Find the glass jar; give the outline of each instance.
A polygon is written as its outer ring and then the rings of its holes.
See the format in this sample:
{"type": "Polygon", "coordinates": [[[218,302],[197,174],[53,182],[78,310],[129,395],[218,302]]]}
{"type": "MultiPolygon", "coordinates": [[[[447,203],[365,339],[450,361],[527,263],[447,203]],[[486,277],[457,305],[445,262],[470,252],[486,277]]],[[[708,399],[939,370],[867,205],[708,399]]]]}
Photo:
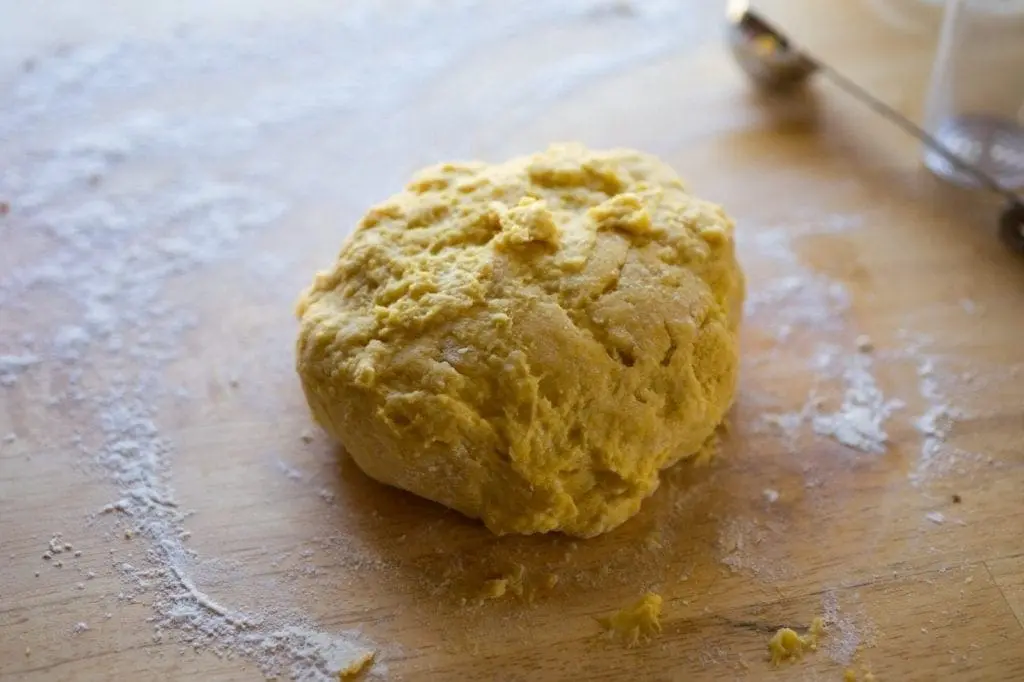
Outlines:
{"type": "MultiPolygon", "coordinates": [[[[1024,187],[1024,0],[947,0],[926,108],[925,123],[928,131],[960,158],[973,164],[1006,187],[1024,187]]],[[[975,186],[975,179],[963,173],[942,156],[926,149],[923,163],[936,175],[960,185],[975,186]]]]}

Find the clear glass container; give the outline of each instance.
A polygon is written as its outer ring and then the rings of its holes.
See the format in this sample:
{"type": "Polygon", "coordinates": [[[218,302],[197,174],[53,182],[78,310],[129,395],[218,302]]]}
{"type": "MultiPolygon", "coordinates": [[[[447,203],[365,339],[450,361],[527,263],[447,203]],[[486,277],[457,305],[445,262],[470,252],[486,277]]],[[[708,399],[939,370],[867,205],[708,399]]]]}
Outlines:
{"type": "MultiPolygon", "coordinates": [[[[959,157],[975,165],[1005,186],[1024,187],[1024,0],[947,0],[926,108],[925,123],[929,132],[959,157]]],[[[945,158],[926,149],[923,162],[935,174],[957,184],[975,186],[975,179],[961,172],[945,158]]]]}

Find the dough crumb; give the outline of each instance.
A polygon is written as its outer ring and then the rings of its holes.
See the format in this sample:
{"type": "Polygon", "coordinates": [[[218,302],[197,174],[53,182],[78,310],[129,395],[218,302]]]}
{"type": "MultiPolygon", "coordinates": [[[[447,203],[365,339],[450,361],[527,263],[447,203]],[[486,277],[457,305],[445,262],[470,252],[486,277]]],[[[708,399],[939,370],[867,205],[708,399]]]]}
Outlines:
{"type": "Polygon", "coordinates": [[[363,671],[367,670],[374,660],[377,652],[369,651],[352,661],[349,665],[338,672],[338,676],[339,682],[348,682],[352,680],[363,671]]]}
{"type": "Polygon", "coordinates": [[[859,335],[856,339],[856,348],[862,353],[871,353],[875,347],[871,338],[866,335],[859,335]]]}
{"type": "Polygon", "coordinates": [[[824,623],[822,617],[816,617],[812,622],[807,634],[802,636],[789,627],[780,628],[771,639],[768,644],[772,664],[777,665],[788,660],[800,659],[806,651],[816,651],[818,640],[825,632],[824,623]]]}
{"type": "Polygon", "coordinates": [[[774,503],[778,501],[780,496],[779,492],[774,489],[767,488],[762,491],[762,493],[766,501],[770,503],[774,503]]]}
{"type": "Polygon", "coordinates": [[[498,599],[509,593],[519,597],[523,596],[526,573],[526,567],[522,564],[515,564],[510,570],[505,572],[501,577],[485,581],[480,596],[480,602],[489,599],[498,599]]]}
{"type": "Polygon", "coordinates": [[[599,619],[609,636],[617,638],[624,642],[628,648],[632,648],[649,639],[662,631],[660,620],[663,600],[661,596],[652,592],[648,592],[636,603],[619,611],[611,616],[599,619]]]}
{"type": "MultiPolygon", "coordinates": [[[[843,682],[858,682],[857,672],[852,668],[847,668],[844,672],[843,682]]],[[[864,667],[860,669],[863,677],[859,678],[861,682],[876,682],[877,679],[874,674],[864,667]]]]}
{"type": "Polygon", "coordinates": [[[485,581],[481,597],[485,599],[496,599],[502,597],[506,593],[508,585],[508,580],[503,578],[485,581]]]}

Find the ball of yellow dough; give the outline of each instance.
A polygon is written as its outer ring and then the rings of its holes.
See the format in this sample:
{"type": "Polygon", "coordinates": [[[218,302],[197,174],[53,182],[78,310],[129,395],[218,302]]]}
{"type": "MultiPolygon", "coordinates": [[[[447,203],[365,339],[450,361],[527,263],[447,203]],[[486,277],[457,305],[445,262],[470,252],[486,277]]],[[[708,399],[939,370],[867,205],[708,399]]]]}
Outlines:
{"type": "Polygon", "coordinates": [[[654,157],[631,150],[592,151],[578,145],[558,145],[540,153],[493,165],[478,162],[442,164],[419,172],[405,190],[369,210],[343,246],[332,268],[319,274],[300,298],[297,368],[312,414],[369,476],[481,519],[496,534],[560,531],[585,538],[611,530],[638,512],[642,501],[658,488],[660,471],[701,450],[733,402],[738,366],[737,334],[745,283],[734,255],[733,223],[719,207],[690,195],[674,171],[654,157]]]}

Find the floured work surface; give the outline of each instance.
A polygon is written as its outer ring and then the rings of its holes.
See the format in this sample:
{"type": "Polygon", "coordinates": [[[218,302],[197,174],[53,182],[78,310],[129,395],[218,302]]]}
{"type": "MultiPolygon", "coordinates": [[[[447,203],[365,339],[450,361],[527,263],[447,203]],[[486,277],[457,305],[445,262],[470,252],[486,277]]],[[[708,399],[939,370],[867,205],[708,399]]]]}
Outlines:
{"type": "MultiPolygon", "coordinates": [[[[722,49],[713,7],[637,2],[530,3],[514,11],[488,3],[353,3],[342,13],[312,1],[287,10],[208,3],[172,16],[141,6],[131,17],[57,9],[37,18],[19,7],[3,42],[0,199],[0,517],[5,568],[0,600],[0,675],[7,679],[234,679],[262,673],[308,680],[338,679],[339,673],[395,679],[701,679],[787,677],[906,679],[926,675],[998,680],[1024,676],[1024,560],[1020,553],[1024,380],[1019,324],[1024,269],[994,242],[989,208],[920,174],[913,145],[823,85],[801,104],[773,105],[754,98],[722,49]],[[645,149],[669,161],[698,193],[723,204],[737,220],[741,257],[750,279],[740,397],[717,454],[705,467],[675,467],[639,516],[612,533],[586,542],[555,536],[499,539],[454,513],[371,482],[310,426],[292,366],[293,298],[368,204],[386,196],[412,169],[442,157],[501,159],[567,139],[645,149]],[[767,643],[784,626],[805,634],[818,617],[825,631],[800,658],[772,668],[767,643]],[[623,637],[608,637],[602,624],[619,612],[629,618],[623,637]]],[[[850,38],[835,48],[859,57],[857,78],[914,113],[906,82],[924,82],[928,49],[907,38],[898,52],[864,51],[850,38]],[[886,59],[899,57],[908,67],[895,76],[886,59]]],[[[853,3],[840,25],[857,36],[883,20],[853,3]]]]}

